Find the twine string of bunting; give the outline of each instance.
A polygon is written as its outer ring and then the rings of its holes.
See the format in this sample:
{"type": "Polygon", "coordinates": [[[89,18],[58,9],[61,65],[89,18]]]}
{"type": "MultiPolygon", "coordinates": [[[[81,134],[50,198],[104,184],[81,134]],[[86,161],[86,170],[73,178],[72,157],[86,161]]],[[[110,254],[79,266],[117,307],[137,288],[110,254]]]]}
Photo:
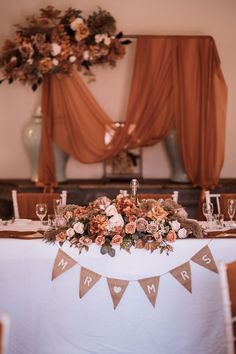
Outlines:
{"type": "Polygon", "coordinates": [[[219,273],[213,256],[208,245],[214,240],[210,240],[207,245],[204,246],[186,262],[166,272],[156,276],[133,280],[109,278],[84,267],[61,249],[58,245],[58,251],[54,263],[52,273],[52,280],[53,280],[78,264],[81,268],[80,273],[79,297],[82,298],[101,278],[105,278],[107,282],[113,304],[114,309],[116,309],[124,294],[130,282],[134,282],[135,281],[139,283],[145,294],[152,305],[155,308],[158,290],[161,277],[167,274],[171,274],[186,290],[192,293],[192,275],[190,261],[191,261],[215,273],[219,273]]]}

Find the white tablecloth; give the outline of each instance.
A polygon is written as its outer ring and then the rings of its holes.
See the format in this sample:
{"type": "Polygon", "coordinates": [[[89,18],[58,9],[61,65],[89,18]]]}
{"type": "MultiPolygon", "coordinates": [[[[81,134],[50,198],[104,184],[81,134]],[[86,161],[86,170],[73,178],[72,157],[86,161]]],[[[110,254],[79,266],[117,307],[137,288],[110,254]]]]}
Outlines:
{"type": "Polygon", "coordinates": [[[157,251],[150,253],[144,250],[132,250],[131,254],[118,250],[114,258],[101,255],[97,246],[93,245],[90,250],[79,255],[77,250],[66,247],[62,248],[76,260],[78,264],[51,282],[51,274],[58,247],[47,244],[41,240],[28,240],[0,239],[0,313],[7,312],[11,317],[10,339],[8,354],[208,354],[226,354],[225,343],[222,302],[218,275],[191,261],[192,279],[192,295],[168,272],[188,260],[207,243],[217,264],[221,259],[230,262],[236,259],[236,239],[194,240],[196,239],[178,240],[174,245],[174,252],[168,256],[157,251]],[[116,310],[114,310],[107,283],[106,277],[132,280],[161,275],[156,304],[154,309],[137,281],[130,282],[116,310]],[[102,275],[103,276],[83,298],[79,298],[79,280],[81,265],[102,275]]]}

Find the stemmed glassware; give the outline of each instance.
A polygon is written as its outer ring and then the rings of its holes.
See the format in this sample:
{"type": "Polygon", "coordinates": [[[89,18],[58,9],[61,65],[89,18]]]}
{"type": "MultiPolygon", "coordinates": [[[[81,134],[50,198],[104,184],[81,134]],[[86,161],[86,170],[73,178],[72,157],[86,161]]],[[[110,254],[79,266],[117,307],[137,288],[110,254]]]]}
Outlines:
{"type": "Polygon", "coordinates": [[[213,203],[209,202],[204,202],[202,205],[202,212],[205,217],[207,221],[207,227],[209,227],[209,223],[212,219],[214,207],[213,208],[213,203]]]}
{"type": "Polygon", "coordinates": [[[36,204],[36,210],[35,208],[36,214],[40,220],[41,222],[42,223],[43,223],[43,219],[44,219],[47,213],[47,204],[43,203],[40,203],[36,204]]]}
{"type": "Polygon", "coordinates": [[[57,217],[60,215],[60,207],[62,204],[62,199],[60,198],[56,198],[58,199],[53,199],[53,207],[56,218],[57,217]]]}
{"type": "Polygon", "coordinates": [[[233,199],[229,199],[227,202],[227,208],[228,214],[230,218],[230,224],[233,225],[233,218],[235,214],[236,209],[234,208],[236,208],[235,204],[235,200],[233,199]]]}

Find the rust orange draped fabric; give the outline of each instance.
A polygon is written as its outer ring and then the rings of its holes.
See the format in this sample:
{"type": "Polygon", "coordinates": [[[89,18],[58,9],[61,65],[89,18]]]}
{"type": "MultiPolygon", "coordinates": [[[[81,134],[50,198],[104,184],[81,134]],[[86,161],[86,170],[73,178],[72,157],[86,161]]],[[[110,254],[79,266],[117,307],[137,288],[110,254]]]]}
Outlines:
{"type": "Polygon", "coordinates": [[[164,138],[175,125],[185,169],[190,180],[194,185],[208,188],[217,184],[224,159],[224,146],[227,90],[220,67],[220,63],[216,47],[213,38],[208,36],[140,36],[137,40],[136,54],[129,100],[126,118],[123,127],[117,127],[98,104],[78,74],[74,72],[69,75],[56,75],[46,76],[43,83],[42,100],[43,123],[40,158],[39,179],[43,184],[51,184],[56,183],[55,169],[52,148],[52,140],[71,156],[84,163],[95,163],[114,156],[123,149],[155,144],[164,138]],[[105,143],[105,136],[110,138],[110,143],[105,143]]]}

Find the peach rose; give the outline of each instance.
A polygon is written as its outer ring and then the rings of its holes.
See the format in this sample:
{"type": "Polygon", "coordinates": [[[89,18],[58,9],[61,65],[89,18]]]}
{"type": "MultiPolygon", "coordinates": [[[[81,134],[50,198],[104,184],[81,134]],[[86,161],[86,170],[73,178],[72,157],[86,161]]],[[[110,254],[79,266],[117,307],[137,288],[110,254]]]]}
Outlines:
{"type": "Polygon", "coordinates": [[[100,235],[96,237],[95,242],[96,244],[100,246],[104,244],[105,242],[105,237],[101,235],[100,235]]]}
{"type": "Polygon", "coordinates": [[[60,233],[56,235],[56,241],[63,242],[65,241],[67,236],[65,232],[60,232],[60,233]]]}
{"type": "Polygon", "coordinates": [[[111,243],[115,245],[120,245],[123,241],[123,237],[119,235],[116,235],[112,238],[111,243]]]}
{"type": "Polygon", "coordinates": [[[136,228],[136,222],[131,222],[127,224],[126,224],[125,228],[125,232],[128,234],[133,234],[135,232],[136,228]]]}
{"type": "Polygon", "coordinates": [[[172,230],[170,231],[169,231],[166,237],[166,240],[169,242],[175,242],[177,237],[176,234],[176,232],[172,230]]]}
{"type": "Polygon", "coordinates": [[[79,240],[79,242],[83,245],[87,246],[91,245],[92,241],[89,237],[82,236],[79,240]]]}
{"type": "Polygon", "coordinates": [[[162,242],[163,238],[160,232],[155,232],[153,235],[153,236],[157,242],[160,242],[158,243],[162,242]]]}

